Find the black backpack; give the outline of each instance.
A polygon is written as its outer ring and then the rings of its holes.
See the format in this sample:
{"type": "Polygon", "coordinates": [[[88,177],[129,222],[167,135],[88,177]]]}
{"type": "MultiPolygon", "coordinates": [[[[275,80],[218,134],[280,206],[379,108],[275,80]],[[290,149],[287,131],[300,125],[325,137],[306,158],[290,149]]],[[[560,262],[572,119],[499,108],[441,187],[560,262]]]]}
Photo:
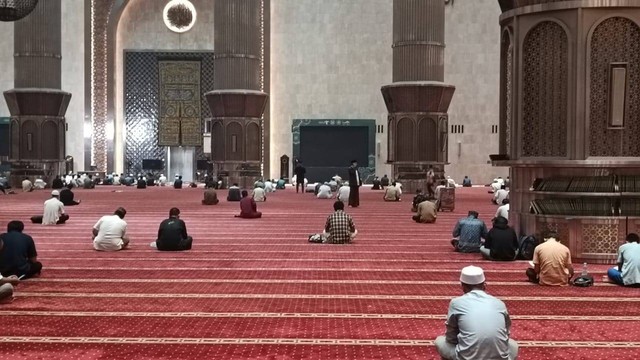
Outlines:
{"type": "Polygon", "coordinates": [[[519,246],[517,258],[523,260],[531,260],[533,259],[535,247],[540,243],[533,235],[526,235],[519,238],[519,246]]]}

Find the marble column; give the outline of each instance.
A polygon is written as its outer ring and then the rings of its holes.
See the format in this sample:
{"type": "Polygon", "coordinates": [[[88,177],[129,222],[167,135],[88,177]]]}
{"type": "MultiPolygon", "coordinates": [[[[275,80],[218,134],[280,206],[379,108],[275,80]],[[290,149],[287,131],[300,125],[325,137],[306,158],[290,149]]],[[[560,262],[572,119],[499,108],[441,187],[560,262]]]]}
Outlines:
{"type": "Polygon", "coordinates": [[[442,176],[447,162],[448,108],[456,87],[444,83],[444,52],[445,46],[444,35],[445,27],[444,0],[393,0],[393,83],[382,87],[382,93],[389,113],[388,120],[388,162],[393,165],[394,177],[401,180],[407,191],[413,191],[417,188],[424,188],[428,169],[432,167],[437,176],[442,176]]]}
{"type": "Polygon", "coordinates": [[[226,183],[238,183],[242,186],[251,187],[254,181],[262,176],[262,167],[264,162],[269,160],[264,155],[264,124],[262,118],[269,96],[262,91],[263,83],[264,0],[217,0],[214,4],[214,46],[216,50],[214,70],[214,85],[216,89],[205,94],[212,112],[212,158],[218,169],[218,173],[226,177],[226,183]]]}
{"type": "Polygon", "coordinates": [[[40,1],[31,14],[15,23],[14,34],[15,74],[14,89],[4,92],[11,116],[11,150],[10,159],[14,161],[12,171],[13,175],[27,168],[44,169],[44,176],[54,175],[65,156],[65,115],[71,94],[60,90],[61,84],[61,0],[40,1]]]}

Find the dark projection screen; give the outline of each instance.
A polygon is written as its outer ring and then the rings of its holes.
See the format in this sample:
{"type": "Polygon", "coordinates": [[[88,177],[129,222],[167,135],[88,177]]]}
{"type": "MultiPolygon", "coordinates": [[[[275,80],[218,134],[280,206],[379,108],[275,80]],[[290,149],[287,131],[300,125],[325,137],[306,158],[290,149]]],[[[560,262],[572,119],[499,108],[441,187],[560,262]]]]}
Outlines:
{"type": "Polygon", "coordinates": [[[361,126],[306,126],[300,128],[300,157],[307,171],[307,179],[311,182],[328,181],[333,176],[337,174],[347,180],[348,176],[347,169],[353,159],[358,160],[359,166],[368,166],[368,128],[361,126]]]}

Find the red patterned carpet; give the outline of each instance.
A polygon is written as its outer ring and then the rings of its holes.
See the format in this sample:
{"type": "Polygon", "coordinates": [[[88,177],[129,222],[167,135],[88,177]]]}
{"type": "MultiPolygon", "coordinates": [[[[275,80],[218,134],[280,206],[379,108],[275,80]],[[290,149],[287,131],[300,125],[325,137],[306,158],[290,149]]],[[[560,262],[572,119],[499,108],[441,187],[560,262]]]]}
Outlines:
{"type": "MultiPolygon", "coordinates": [[[[524,282],[525,262],[493,263],[481,260],[479,255],[454,254],[448,242],[455,220],[475,208],[487,222],[496,212],[484,188],[459,189],[455,213],[442,213],[435,225],[414,224],[411,219],[409,198],[399,203],[383,203],[381,192],[362,190],[362,207],[350,211],[360,232],[354,245],[307,244],[307,236],[321,230],[333,202],[295,193],[290,189],[270,195],[267,202],[258,205],[265,217],[257,220],[235,219],[239,204],[223,201],[217,206],[200,206],[202,189],[155,188],[144,190],[105,187],[90,191],[76,190],[76,197],[84,200],[80,206],[67,208],[72,219],[65,225],[50,228],[28,223],[25,231],[34,237],[44,269],[42,277],[21,283],[14,303],[0,307],[0,359],[434,359],[438,358],[431,341],[442,333],[449,299],[460,294],[459,269],[472,263],[485,268],[489,292],[505,300],[513,320],[512,337],[521,344],[520,359],[637,359],[640,353],[640,289],[628,289],[600,282],[607,266],[589,266],[599,283],[591,288],[544,288],[524,282]],[[101,253],[91,250],[91,228],[101,215],[112,213],[118,205],[126,207],[132,248],[118,253],[101,253]],[[149,247],[159,223],[174,205],[180,208],[194,242],[194,250],[182,253],[160,253],[149,247]]],[[[48,191],[0,197],[0,228],[13,219],[25,220],[40,212],[48,191]]]]}

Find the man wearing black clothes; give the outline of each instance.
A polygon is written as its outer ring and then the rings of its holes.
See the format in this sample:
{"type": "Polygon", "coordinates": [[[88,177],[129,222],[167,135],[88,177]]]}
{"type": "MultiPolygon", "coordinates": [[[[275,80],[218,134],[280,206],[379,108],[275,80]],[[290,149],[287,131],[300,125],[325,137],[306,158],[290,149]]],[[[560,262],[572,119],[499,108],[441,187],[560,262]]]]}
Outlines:
{"type": "Polygon", "coordinates": [[[14,275],[19,276],[23,276],[27,278],[39,275],[43,265],[37,261],[37,253],[34,242],[32,237],[22,233],[24,226],[23,222],[19,221],[11,221],[7,226],[7,233],[0,234],[0,242],[3,242],[3,249],[0,255],[0,273],[6,276],[14,275]]]}
{"type": "Polygon", "coordinates": [[[180,212],[179,208],[171,208],[169,214],[169,218],[163,221],[160,225],[156,242],[151,244],[153,246],[162,251],[177,251],[190,250],[192,246],[192,237],[188,236],[185,222],[179,218],[180,212]]]}
{"type": "Polygon", "coordinates": [[[183,176],[177,176],[177,177],[174,182],[174,188],[177,189],[182,189],[183,184],[182,177],[183,176]]]}
{"type": "Polygon", "coordinates": [[[60,191],[60,201],[66,206],[71,206],[78,205],[80,204],[80,200],[76,201],[74,199],[74,194],[71,189],[74,186],[70,183],[65,188],[60,191]]]}
{"type": "Polygon", "coordinates": [[[63,188],[64,186],[63,182],[59,175],[58,174],[54,180],[53,179],[52,185],[52,189],[58,189],[58,190],[63,188]]]}
{"type": "Polygon", "coordinates": [[[357,168],[357,160],[352,160],[351,165],[348,170],[349,174],[349,183],[350,191],[348,204],[352,207],[359,207],[359,188],[362,184],[357,168]]]}
{"type": "Polygon", "coordinates": [[[515,260],[519,246],[517,234],[508,224],[508,220],[502,216],[498,216],[494,221],[493,228],[488,233],[484,245],[480,247],[480,251],[483,257],[488,260],[505,261],[511,261],[515,260]]]}
{"type": "Polygon", "coordinates": [[[294,170],[294,172],[296,176],[296,191],[298,194],[299,190],[298,192],[299,186],[302,190],[303,195],[304,194],[306,190],[304,184],[305,177],[306,173],[306,170],[301,161],[298,161],[296,166],[294,170]]]}

